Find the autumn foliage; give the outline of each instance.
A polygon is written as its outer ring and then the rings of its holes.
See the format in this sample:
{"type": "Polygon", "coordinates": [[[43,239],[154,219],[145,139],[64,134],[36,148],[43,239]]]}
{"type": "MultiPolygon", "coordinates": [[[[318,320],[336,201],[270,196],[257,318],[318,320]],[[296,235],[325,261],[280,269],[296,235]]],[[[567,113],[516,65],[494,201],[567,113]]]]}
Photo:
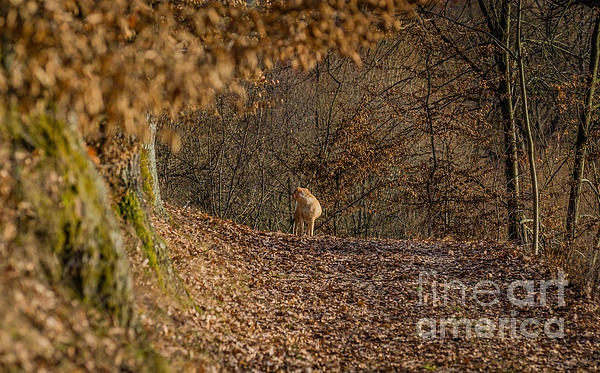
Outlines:
{"type": "Polygon", "coordinates": [[[359,62],[358,47],[372,45],[386,33],[400,27],[402,23],[392,16],[404,9],[413,1],[381,1],[323,2],[314,0],[270,2],[251,7],[240,1],[97,1],[91,0],[59,1],[12,0],[0,4],[0,23],[2,30],[0,41],[0,93],[10,105],[24,111],[49,105],[63,118],[75,122],[86,131],[97,131],[98,122],[105,119],[111,126],[118,125],[133,133],[144,133],[144,113],[165,111],[175,113],[190,106],[206,107],[212,103],[216,92],[226,89],[243,98],[244,92],[237,79],[259,77],[264,68],[271,68],[276,61],[288,61],[295,67],[309,69],[330,49],[335,49],[359,62]]]}
{"type": "Polygon", "coordinates": [[[600,14],[595,1],[480,0],[476,1],[377,0],[4,0],[0,2],[0,162],[0,293],[0,315],[0,369],[37,371],[40,365],[69,370],[164,371],[168,360],[177,371],[214,370],[471,370],[598,370],[598,305],[592,298],[600,293],[600,88],[600,14]],[[488,278],[507,288],[511,279],[548,280],[564,270],[570,282],[565,304],[518,308],[504,298],[483,311],[475,304],[436,304],[417,304],[422,273],[463,281],[469,291],[488,278]],[[418,318],[501,319],[509,315],[518,320],[562,318],[566,326],[564,340],[478,339],[424,340],[414,333],[418,318]],[[307,188],[321,202],[313,238],[292,236],[296,187],[307,188]]]}

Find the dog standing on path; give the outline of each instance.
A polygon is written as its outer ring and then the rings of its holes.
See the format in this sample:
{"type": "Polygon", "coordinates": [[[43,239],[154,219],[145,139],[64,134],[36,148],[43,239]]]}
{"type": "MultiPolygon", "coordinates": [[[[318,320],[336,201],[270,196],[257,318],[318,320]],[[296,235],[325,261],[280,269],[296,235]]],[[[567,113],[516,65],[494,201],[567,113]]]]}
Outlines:
{"type": "Polygon", "coordinates": [[[296,207],[294,215],[294,233],[299,236],[302,236],[304,232],[304,223],[307,223],[307,232],[309,236],[313,235],[315,220],[321,216],[322,210],[320,203],[313,194],[311,194],[309,190],[305,188],[298,187],[294,192],[293,197],[296,202],[296,207]]]}

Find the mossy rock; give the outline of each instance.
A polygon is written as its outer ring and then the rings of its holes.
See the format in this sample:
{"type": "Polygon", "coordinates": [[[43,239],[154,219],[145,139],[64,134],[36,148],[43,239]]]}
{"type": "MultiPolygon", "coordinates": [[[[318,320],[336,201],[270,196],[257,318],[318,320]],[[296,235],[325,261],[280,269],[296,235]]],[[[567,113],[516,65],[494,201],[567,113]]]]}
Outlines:
{"type": "Polygon", "coordinates": [[[118,226],[108,200],[105,185],[86,153],[85,146],[78,132],[51,116],[36,116],[25,119],[12,114],[3,114],[0,123],[0,162],[11,162],[8,168],[12,182],[9,193],[5,198],[7,210],[15,213],[16,232],[8,244],[11,252],[23,259],[31,262],[44,273],[50,282],[64,284],[87,304],[107,310],[122,326],[132,321],[132,310],[131,277],[118,226]]]}

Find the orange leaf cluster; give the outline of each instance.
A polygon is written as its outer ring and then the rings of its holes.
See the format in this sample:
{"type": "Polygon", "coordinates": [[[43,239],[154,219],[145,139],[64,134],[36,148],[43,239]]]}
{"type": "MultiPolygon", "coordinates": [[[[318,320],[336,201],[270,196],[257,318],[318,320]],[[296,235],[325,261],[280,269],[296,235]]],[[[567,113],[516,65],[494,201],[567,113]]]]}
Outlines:
{"type": "Polygon", "coordinates": [[[258,77],[277,60],[287,61],[294,67],[308,69],[330,49],[335,49],[359,62],[358,48],[372,43],[400,25],[395,15],[418,0],[291,1],[264,2],[252,7],[240,1],[217,1],[69,0],[11,0],[0,3],[0,61],[0,97],[23,112],[51,107],[61,117],[77,123],[86,132],[95,131],[100,120],[107,119],[110,125],[119,125],[132,134],[143,132],[144,112],[164,110],[174,113],[193,105],[205,107],[212,103],[217,91],[229,90],[243,97],[243,90],[235,79],[258,77]]]}

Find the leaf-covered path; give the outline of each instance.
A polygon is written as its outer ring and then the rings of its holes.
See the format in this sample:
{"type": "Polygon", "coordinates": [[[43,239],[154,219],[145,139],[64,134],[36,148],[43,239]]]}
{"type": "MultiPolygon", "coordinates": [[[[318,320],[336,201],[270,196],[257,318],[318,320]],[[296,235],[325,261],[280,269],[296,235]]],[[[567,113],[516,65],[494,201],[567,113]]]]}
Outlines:
{"type": "MultiPolygon", "coordinates": [[[[257,231],[190,210],[169,206],[177,228],[157,219],[153,222],[170,246],[175,265],[198,307],[197,311],[160,301],[151,295],[150,285],[140,291],[140,313],[155,316],[146,318],[146,327],[159,350],[170,358],[178,369],[194,371],[197,367],[245,371],[360,371],[364,370],[455,371],[473,370],[490,371],[558,371],[569,370],[592,371],[600,369],[600,326],[599,307],[592,302],[576,298],[567,286],[562,306],[558,286],[548,281],[544,297],[539,281],[556,279],[559,275],[524,257],[513,248],[497,244],[445,241],[405,241],[344,239],[325,236],[297,238],[287,234],[257,231]],[[534,280],[534,305],[520,304],[509,298],[509,289],[516,280],[534,280]],[[425,335],[419,336],[417,331],[419,324],[425,335]],[[561,323],[565,333],[561,338],[561,323]],[[546,306],[539,304],[545,298],[546,306]]],[[[526,300],[523,287],[516,287],[516,299],[526,300]]]]}

